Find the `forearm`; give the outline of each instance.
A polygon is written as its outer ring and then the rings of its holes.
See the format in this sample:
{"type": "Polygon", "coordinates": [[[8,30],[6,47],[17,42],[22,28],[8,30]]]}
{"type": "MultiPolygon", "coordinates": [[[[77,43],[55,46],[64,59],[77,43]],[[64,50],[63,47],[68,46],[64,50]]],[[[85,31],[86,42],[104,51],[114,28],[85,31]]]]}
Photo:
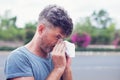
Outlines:
{"type": "Polygon", "coordinates": [[[63,68],[59,68],[57,69],[53,69],[53,70],[49,75],[46,80],[60,80],[61,76],[63,75],[64,69],[63,68]]]}
{"type": "Polygon", "coordinates": [[[68,68],[66,68],[63,74],[62,79],[63,80],[72,80],[72,71],[70,67],[68,68]]]}

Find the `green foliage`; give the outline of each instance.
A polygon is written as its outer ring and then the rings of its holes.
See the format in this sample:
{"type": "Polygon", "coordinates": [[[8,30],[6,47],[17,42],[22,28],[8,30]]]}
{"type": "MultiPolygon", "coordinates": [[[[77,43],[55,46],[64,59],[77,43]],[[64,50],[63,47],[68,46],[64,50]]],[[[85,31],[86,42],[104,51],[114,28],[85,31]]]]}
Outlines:
{"type": "Polygon", "coordinates": [[[95,11],[93,12],[92,17],[95,21],[95,22],[99,28],[105,28],[111,23],[112,19],[110,18],[108,13],[104,10],[101,10],[97,12],[95,11]]]}
{"type": "Polygon", "coordinates": [[[18,17],[9,15],[11,14],[9,10],[7,10],[4,15],[0,17],[0,29],[4,30],[9,28],[12,27],[16,27],[16,22],[17,18],[18,17]]]}
{"type": "Polygon", "coordinates": [[[25,44],[29,42],[33,37],[34,36],[37,23],[35,21],[34,23],[28,22],[30,23],[26,23],[25,28],[25,38],[24,42],[25,44]]]}
{"type": "Polygon", "coordinates": [[[91,43],[92,44],[111,44],[114,38],[115,32],[116,31],[115,28],[115,23],[112,22],[112,18],[110,18],[107,12],[103,10],[101,10],[97,13],[98,12],[94,12],[90,17],[83,18],[85,19],[80,19],[80,21],[75,24],[74,34],[75,33],[83,34],[84,32],[88,33],[91,37],[92,38],[91,43]],[[92,24],[94,23],[97,23],[97,25],[92,24]]]}
{"type": "MultiPolygon", "coordinates": [[[[94,51],[92,52],[98,51],[96,52],[100,51],[98,52],[105,52],[103,51],[110,52],[120,52],[120,49],[118,48],[114,49],[106,48],[81,48],[77,47],[76,50],[77,51],[81,51],[79,52],[86,51],[94,51]]],[[[0,51],[11,51],[17,48],[18,47],[10,47],[2,46],[4,47],[0,47],[0,51]]]]}
{"type": "MultiPolygon", "coordinates": [[[[115,38],[116,40],[115,32],[116,34],[115,25],[116,27],[115,23],[112,22],[112,18],[110,18],[108,13],[104,10],[101,10],[97,12],[95,10],[91,16],[80,19],[80,21],[75,24],[75,28],[73,32],[73,34],[76,33],[82,34],[85,33],[89,34],[91,38],[91,44],[111,44],[111,43],[115,38]],[[93,25],[93,23],[96,23],[96,25],[93,25]]],[[[16,26],[17,17],[15,16],[11,16],[11,14],[9,10],[5,12],[4,15],[0,15],[0,40],[24,40],[24,42],[25,44],[29,42],[32,38],[34,35],[36,28],[37,23],[35,22],[31,22],[25,23],[27,24],[23,27],[25,28],[18,28],[18,26],[16,26]]],[[[70,38],[67,38],[67,40],[71,41],[70,38]]],[[[119,33],[120,32],[118,29],[117,33],[119,33]]]]}
{"type": "Polygon", "coordinates": [[[0,51],[11,51],[17,48],[16,46],[16,48],[3,46],[4,47],[0,47],[0,51]]]}
{"type": "Polygon", "coordinates": [[[74,33],[76,32],[82,34],[80,33],[86,32],[90,34],[92,32],[93,32],[95,27],[93,27],[90,21],[90,18],[88,17],[84,18],[86,19],[82,19],[78,22],[77,22],[75,26],[74,33]]]}
{"type": "Polygon", "coordinates": [[[21,29],[16,26],[16,23],[17,17],[15,16],[12,17],[10,14],[10,11],[6,11],[4,15],[2,16],[0,16],[0,40],[24,40],[25,36],[24,38],[25,33],[24,29],[21,28],[21,29]]]}
{"type": "Polygon", "coordinates": [[[25,31],[22,29],[11,27],[11,28],[4,30],[0,30],[0,39],[3,40],[7,40],[5,41],[10,40],[24,40],[25,31]]]}

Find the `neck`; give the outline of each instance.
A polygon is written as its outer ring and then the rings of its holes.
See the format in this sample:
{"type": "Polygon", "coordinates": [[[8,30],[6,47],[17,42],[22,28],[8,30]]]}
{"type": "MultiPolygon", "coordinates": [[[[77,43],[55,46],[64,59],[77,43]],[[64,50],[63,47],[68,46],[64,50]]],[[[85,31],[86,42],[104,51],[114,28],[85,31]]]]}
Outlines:
{"type": "Polygon", "coordinates": [[[29,51],[38,56],[43,58],[47,58],[48,56],[49,55],[45,53],[40,47],[38,43],[40,43],[36,41],[38,40],[34,40],[34,37],[33,40],[24,46],[29,50],[29,51]]]}

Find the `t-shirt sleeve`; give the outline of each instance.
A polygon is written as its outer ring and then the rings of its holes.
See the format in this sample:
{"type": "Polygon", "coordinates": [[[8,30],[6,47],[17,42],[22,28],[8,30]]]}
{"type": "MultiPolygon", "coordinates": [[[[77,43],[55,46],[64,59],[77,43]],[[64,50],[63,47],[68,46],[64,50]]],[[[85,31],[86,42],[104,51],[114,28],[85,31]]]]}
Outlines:
{"type": "Polygon", "coordinates": [[[25,55],[18,54],[14,53],[16,54],[13,53],[13,54],[9,56],[5,64],[5,71],[6,79],[8,79],[18,77],[28,77],[33,76],[32,69],[30,64],[29,61],[25,55]]]}

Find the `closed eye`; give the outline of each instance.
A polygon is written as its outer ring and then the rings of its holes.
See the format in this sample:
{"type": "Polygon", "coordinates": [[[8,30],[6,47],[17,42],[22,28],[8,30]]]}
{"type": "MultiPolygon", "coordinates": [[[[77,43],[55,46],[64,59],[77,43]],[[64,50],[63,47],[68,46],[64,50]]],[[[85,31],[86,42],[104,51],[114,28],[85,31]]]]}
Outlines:
{"type": "Polygon", "coordinates": [[[62,37],[59,35],[56,36],[57,39],[61,39],[62,37]]]}

